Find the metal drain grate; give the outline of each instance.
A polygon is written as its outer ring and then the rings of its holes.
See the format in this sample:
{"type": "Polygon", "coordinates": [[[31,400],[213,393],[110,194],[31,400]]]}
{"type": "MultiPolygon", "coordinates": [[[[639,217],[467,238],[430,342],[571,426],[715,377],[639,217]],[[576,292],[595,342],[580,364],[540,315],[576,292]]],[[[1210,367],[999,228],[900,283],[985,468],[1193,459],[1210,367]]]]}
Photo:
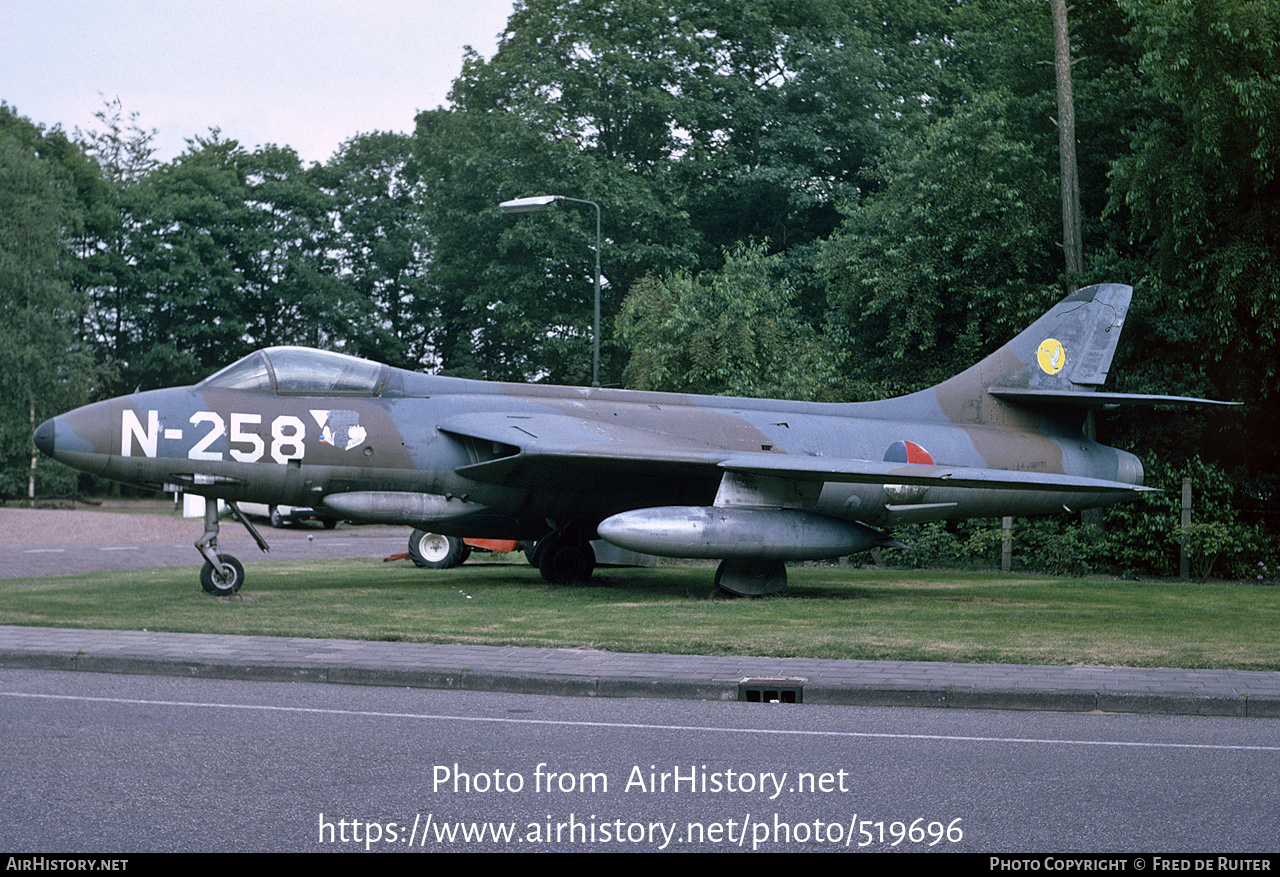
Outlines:
{"type": "Polygon", "coordinates": [[[748,678],[740,681],[739,686],[738,701],[743,702],[766,703],[802,703],[804,679],[786,678],[748,678]]]}

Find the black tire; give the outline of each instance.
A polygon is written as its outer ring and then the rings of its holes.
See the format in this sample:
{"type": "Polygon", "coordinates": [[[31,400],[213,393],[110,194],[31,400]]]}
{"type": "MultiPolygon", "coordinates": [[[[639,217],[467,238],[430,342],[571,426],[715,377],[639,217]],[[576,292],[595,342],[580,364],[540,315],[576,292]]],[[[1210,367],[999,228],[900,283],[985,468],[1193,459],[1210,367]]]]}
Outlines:
{"type": "Polygon", "coordinates": [[[595,562],[594,553],[589,544],[550,544],[541,554],[539,569],[544,580],[552,584],[564,585],[579,584],[589,581],[594,570],[595,562]]]}
{"type": "Polygon", "coordinates": [[[277,506],[273,505],[269,509],[270,526],[277,529],[285,527],[285,521],[277,506]]]}
{"type": "Polygon", "coordinates": [[[422,568],[437,569],[446,569],[455,567],[461,564],[469,554],[469,550],[463,541],[456,537],[442,535],[415,528],[409,539],[409,554],[415,565],[422,568]]]}
{"type": "Polygon", "coordinates": [[[225,568],[225,573],[221,576],[217,575],[212,564],[206,561],[201,570],[200,577],[203,590],[208,593],[215,596],[231,596],[240,590],[245,580],[245,574],[243,566],[234,556],[223,554],[217,554],[218,558],[225,568]]]}
{"type": "Polygon", "coordinates": [[[320,520],[324,528],[328,530],[335,529],[338,524],[338,519],[330,517],[322,517],[320,520]]]}

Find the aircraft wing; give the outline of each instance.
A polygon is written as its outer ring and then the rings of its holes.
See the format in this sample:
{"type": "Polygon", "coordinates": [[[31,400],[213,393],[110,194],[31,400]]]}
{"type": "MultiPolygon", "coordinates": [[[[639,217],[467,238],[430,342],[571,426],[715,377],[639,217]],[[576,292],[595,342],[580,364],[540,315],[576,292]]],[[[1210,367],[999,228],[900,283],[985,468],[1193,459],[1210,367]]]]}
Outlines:
{"type": "Polygon", "coordinates": [[[916,485],[961,488],[1109,493],[1120,492],[1158,492],[1158,489],[1109,480],[1041,472],[856,460],[768,453],[733,454],[719,463],[720,468],[734,472],[804,481],[916,485]]]}
{"type": "Polygon", "coordinates": [[[1101,493],[1153,492],[1151,488],[1111,480],[1038,472],[876,461],[796,455],[779,452],[739,452],[682,441],[656,432],[610,426],[607,430],[592,422],[560,414],[511,415],[495,412],[457,416],[440,423],[443,432],[509,447],[513,453],[461,467],[458,473],[474,480],[530,488],[563,480],[599,485],[599,479],[612,476],[641,477],[717,477],[725,471],[800,481],[915,485],[960,488],[1101,493]]]}
{"type": "Polygon", "coordinates": [[[560,414],[515,415],[498,411],[453,416],[439,423],[440,431],[459,438],[490,442],[507,453],[461,467],[456,472],[473,480],[522,488],[536,488],[553,482],[560,486],[599,486],[600,479],[613,476],[638,477],[685,477],[714,474],[717,461],[726,454],[709,446],[685,441],[652,431],[611,424],[607,428],[595,422],[560,414]]]}

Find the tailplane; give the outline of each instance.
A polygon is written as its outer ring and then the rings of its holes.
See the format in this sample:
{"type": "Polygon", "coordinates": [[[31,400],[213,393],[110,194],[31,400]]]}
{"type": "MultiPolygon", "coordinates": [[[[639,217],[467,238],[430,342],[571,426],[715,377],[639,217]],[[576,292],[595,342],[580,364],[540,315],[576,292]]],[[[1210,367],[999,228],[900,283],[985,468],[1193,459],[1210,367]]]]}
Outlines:
{"type": "Polygon", "coordinates": [[[1079,289],[1058,303],[1015,338],[976,365],[931,389],[939,404],[953,422],[992,424],[1004,421],[1008,405],[1037,409],[1086,409],[1124,405],[1231,405],[1240,404],[1188,397],[1101,392],[1112,363],[1133,292],[1130,286],[1119,284],[1099,284],[1079,289]]]}

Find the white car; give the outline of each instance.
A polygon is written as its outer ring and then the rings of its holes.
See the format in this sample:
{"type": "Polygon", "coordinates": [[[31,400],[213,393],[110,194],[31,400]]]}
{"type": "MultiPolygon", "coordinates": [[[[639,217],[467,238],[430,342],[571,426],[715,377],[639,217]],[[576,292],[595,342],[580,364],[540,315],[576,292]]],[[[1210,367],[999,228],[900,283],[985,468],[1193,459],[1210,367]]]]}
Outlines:
{"type": "Polygon", "coordinates": [[[308,520],[317,520],[327,529],[334,529],[338,522],[337,518],[309,507],[300,507],[284,505],[270,505],[258,503],[244,502],[239,504],[240,510],[246,515],[268,518],[272,527],[280,528],[293,523],[308,520]]]}

